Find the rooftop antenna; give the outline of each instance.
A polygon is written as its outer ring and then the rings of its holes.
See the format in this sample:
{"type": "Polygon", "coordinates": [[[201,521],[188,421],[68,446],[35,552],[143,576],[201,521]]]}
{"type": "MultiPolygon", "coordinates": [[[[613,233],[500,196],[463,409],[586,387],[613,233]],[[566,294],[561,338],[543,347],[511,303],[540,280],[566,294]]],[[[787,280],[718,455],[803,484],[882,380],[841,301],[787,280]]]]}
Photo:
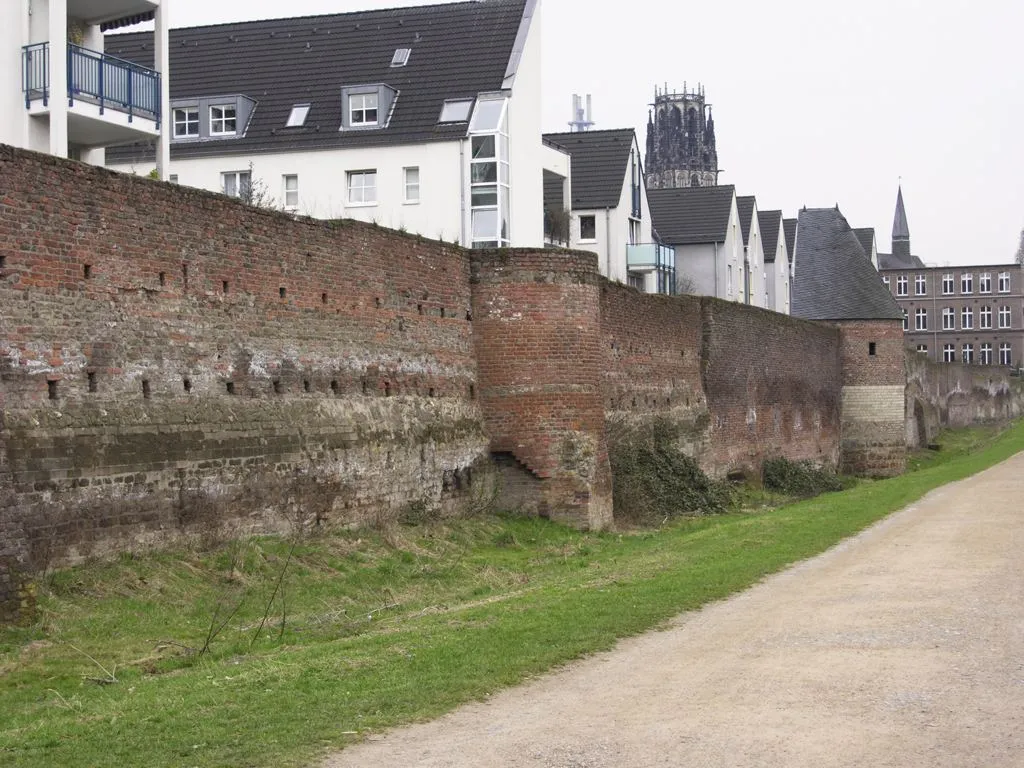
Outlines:
{"type": "Polygon", "coordinates": [[[577,94],[573,94],[573,118],[569,123],[572,132],[586,132],[595,124],[592,118],[592,95],[586,94],[586,105],[584,109],[583,98],[577,94]]]}

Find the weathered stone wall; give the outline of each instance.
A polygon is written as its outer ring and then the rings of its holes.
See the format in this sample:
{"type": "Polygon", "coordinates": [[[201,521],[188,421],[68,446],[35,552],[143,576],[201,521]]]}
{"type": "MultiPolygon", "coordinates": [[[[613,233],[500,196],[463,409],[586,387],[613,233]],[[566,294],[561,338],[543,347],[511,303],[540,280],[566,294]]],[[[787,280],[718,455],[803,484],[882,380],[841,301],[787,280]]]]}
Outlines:
{"type": "Polygon", "coordinates": [[[600,277],[596,258],[590,254],[545,250],[506,250],[475,253],[472,264],[473,314],[481,398],[492,452],[510,454],[541,481],[535,512],[592,528],[608,527],[612,520],[611,478],[601,396],[600,277]]]}
{"type": "Polygon", "coordinates": [[[711,298],[647,296],[626,287],[606,283],[602,292],[602,320],[605,404],[610,438],[644,436],[657,425],[670,424],[682,450],[697,459],[706,472],[719,476],[735,471],[758,473],[765,458],[780,456],[835,466],[838,458],[840,366],[838,330],[832,327],[711,298]]]}
{"type": "Polygon", "coordinates": [[[841,411],[842,415],[840,466],[845,473],[880,477],[898,475],[906,468],[906,445],[904,407],[904,393],[906,385],[903,332],[900,321],[853,321],[840,323],[843,382],[841,411]]]}
{"type": "Polygon", "coordinates": [[[839,335],[833,326],[799,320],[782,314],[705,297],[703,301],[703,381],[712,417],[711,449],[708,464],[719,473],[738,469],[759,473],[763,459],[778,456],[836,466],[840,433],[839,392],[841,380],[839,335]]]}
{"type": "Polygon", "coordinates": [[[490,469],[482,415],[475,397],[476,371],[470,320],[469,260],[467,251],[366,225],[299,220],[241,205],[224,197],[0,147],[0,481],[0,570],[9,605],[23,585],[23,573],[128,548],[219,532],[286,529],[294,525],[358,523],[420,504],[441,511],[470,503],[490,469]]]}
{"type": "Polygon", "coordinates": [[[940,429],[1006,421],[1020,417],[1024,412],[1024,378],[1010,375],[1010,371],[1003,367],[934,362],[910,348],[905,348],[907,384],[905,392],[906,442],[912,448],[923,447],[934,439],[940,429]]]}

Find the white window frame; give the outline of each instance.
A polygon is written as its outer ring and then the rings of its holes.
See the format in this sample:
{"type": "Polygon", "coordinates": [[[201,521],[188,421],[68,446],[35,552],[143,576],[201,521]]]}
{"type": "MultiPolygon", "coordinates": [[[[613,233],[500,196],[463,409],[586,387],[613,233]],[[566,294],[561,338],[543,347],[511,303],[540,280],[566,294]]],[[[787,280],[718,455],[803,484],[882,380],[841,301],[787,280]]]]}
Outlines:
{"type": "Polygon", "coordinates": [[[980,343],[979,356],[979,362],[983,365],[992,365],[993,361],[993,346],[990,342],[980,343]]]}
{"type": "Polygon", "coordinates": [[[915,313],[915,329],[918,331],[928,331],[927,312],[927,308],[918,308],[915,313]]]}
{"type": "Polygon", "coordinates": [[[346,172],[346,198],[348,207],[369,207],[377,205],[377,169],[363,169],[346,172]],[[373,183],[366,183],[369,179],[373,183]]]}
{"type": "Polygon", "coordinates": [[[991,330],[993,327],[993,314],[991,306],[982,306],[979,311],[979,329],[984,330],[991,330]]]}
{"type": "Polygon", "coordinates": [[[891,283],[890,277],[886,275],[883,275],[882,280],[884,284],[887,288],[890,287],[891,283]]]}
{"type": "Polygon", "coordinates": [[[970,343],[964,343],[962,346],[962,362],[965,364],[974,364],[974,346],[970,343]]]}
{"type": "Polygon", "coordinates": [[[293,105],[286,123],[286,128],[303,127],[311,108],[311,103],[301,103],[293,105]]]}
{"type": "Polygon", "coordinates": [[[903,314],[903,331],[908,333],[909,329],[909,316],[908,312],[905,308],[902,310],[903,314]]]}
{"type": "Polygon", "coordinates": [[[361,93],[353,93],[348,95],[349,117],[349,125],[353,127],[370,127],[379,125],[379,95],[377,91],[361,93]],[[368,116],[372,111],[372,121],[368,116]],[[356,119],[358,113],[359,119],[356,119]]]}
{"type": "Polygon", "coordinates": [[[1006,342],[1000,343],[999,354],[1000,365],[1009,366],[1012,364],[1012,345],[1006,342]]]}
{"type": "Polygon", "coordinates": [[[251,174],[249,170],[242,171],[221,172],[221,190],[223,194],[239,199],[244,199],[247,195],[243,190],[247,185],[251,191],[251,174]],[[229,179],[231,189],[229,192],[229,179]]]}
{"type": "Polygon", "coordinates": [[[918,274],[915,278],[915,296],[927,296],[927,280],[926,276],[922,274],[918,274]]]}
{"type": "Polygon", "coordinates": [[[1010,307],[1006,305],[999,307],[998,317],[999,329],[1003,330],[1012,328],[1012,311],[1010,307]]]}
{"type": "Polygon", "coordinates": [[[470,174],[469,178],[470,204],[469,230],[473,247],[510,247],[512,231],[510,159],[508,99],[504,94],[480,97],[476,102],[469,123],[470,174]],[[491,154],[484,154],[488,147],[492,148],[491,154]]]}
{"type": "Polygon", "coordinates": [[[956,311],[951,307],[944,307],[942,310],[942,330],[955,330],[956,326],[956,311]]]}
{"type": "Polygon", "coordinates": [[[236,104],[217,104],[209,106],[209,124],[211,136],[224,136],[237,134],[237,124],[238,112],[236,104]],[[227,126],[229,122],[233,125],[229,130],[227,126]],[[217,111],[220,111],[220,115],[216,116],[217,111]]]}
{"type": "Polygon", "coordinates": [[[950,363],[955,362],[956,358],[956,349],[954,344],[943,344],[943,362],[950,363]]]}
{"type": "Polygon", "coordinates": [[[417,205],[421,202],[421,194],[420,183],[421,175],[419,166],[403,167],[403,178],[404,204],[417,205]],[[414,173],[415,180],[412,179],[414,173]]]}
{"type": "Polygon", "coordinates": [[[963,306],[961,313],[961,328],[964,330],[973,330],[974,322],[973,309],[969,306],[963,306]]]}
{"type": "Polygon", "coordinates": [[[998,292],[1002,294],[1010,293],[1011,289],[1011,277],[1009,272],[1005,272],[1003,273],[999,273],[998,278],[998,292]]]}
{"type": "Polygon", "coordinates": [[[969,295],[973,294],[973,273],[963,273],[961,276],[961,295],[969,295]]]}
{"type": "Polygon", "coordinates": [[[942,282],[942,295],[946,296],[955,294],[955,283],[954,276],[951,272],[943,275],[942,282]]]}
{"type": "Polygon", "coordinates": [[[905,275],[900,275],[897,277],[896,296],[905,297],[909,295],[909,278],[905,275]]]}
{"type": "Polygon", "coordinates": [[[928,354],[928,344],[918,344],[916,350],[919,353],[924,354],[928,354]]]}
{"type": "Polygon", "coordinates": [[[172,110],[173,122],[173,129],[172,138],[181,139],[198,138],[200,135],[200,110],[198,105],[194,106],[176,107],[172,110]],[[185,132],[179,131],[179,127],[185,127],[185,132]],[[189,132],[188,129],[194,127],[194,132],[189,132]],[[181,113],[183,119],[179,120],[179,113],[181,113]]]}
{"type": "Polygon", "coordinates": [[[284,174],[282,177],[282,196],[285,210],[294,211],[298,209],[299,201],[299,178],[297,174],[284,174]]]}
{"type": "Polygon", "coordinates": [[[441,113],[438,120],[439,123],[449,123],[468,122],[469,120],[475,103],[473,99],[457,99],[455,100],[446,100],[443,104],[441,113]]]}
{"type": "Polygon", "coordinates": [[[992,278],[991,273],[979,273],[979,293],[984,294],[992,294],[992,278]]]}
{"type": "Polygon", "coordinates": [[[580,236],[579,243],[595,243],[597,240],[597,232],[596,215],[590,214],[579,216],[580,236]],[[592,221],[593,227],[593,237],[584,237],[583,230],[584,219],[592,221]]]}

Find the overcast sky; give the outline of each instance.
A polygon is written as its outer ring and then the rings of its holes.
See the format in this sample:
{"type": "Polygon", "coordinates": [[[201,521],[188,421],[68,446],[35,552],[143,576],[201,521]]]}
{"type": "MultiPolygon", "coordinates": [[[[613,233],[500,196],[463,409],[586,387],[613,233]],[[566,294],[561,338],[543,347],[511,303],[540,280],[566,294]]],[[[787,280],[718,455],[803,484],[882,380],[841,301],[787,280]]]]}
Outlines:
{"type": "MultiPolygon", "coordinates": [[[[866,0],[841,4],[817,0],[679,2],[675,0],[634,0],[624,3],[542,0],[544,42],[544,130],[567,130],[573,92],[593,94],[596,128],[636,127],[643,147],[648,106],[658,83],[681,91],[683,84],[703,83],[714,110],[722,183],[736,184],[739,194],[756,194],[760,209],[781,208],[791,217],[802,207],[839,206],[853,226],[875,226],[881,251],[888,252],[898,180],[901,176],[914,252],[929,263],[998,263],[1012,260],[1024,221],[1024,6],[1023,0],[866,0]]],[[[171,0],[173,27],[421,4],[415,0],[171,0]]]]}

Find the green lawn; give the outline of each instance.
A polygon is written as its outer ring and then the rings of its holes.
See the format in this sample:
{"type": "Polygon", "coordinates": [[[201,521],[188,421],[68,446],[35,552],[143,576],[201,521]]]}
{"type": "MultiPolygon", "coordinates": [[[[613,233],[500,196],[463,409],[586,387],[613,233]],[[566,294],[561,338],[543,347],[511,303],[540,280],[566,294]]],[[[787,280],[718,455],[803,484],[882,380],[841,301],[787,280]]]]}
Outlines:
{"type": "Polygon", "coordinates": [[[915,471],[894,480],[858,483],[850,490],[767,511],[756,502],[731,515],[674,522],[656,531],[584,534],[545,521],[495,517],[376,532],[330,534],[293,543],[264,537],[211,551],[166,553],[85,566],[49,575],[41,586],[41,622],[33,628],[0,630],[0,766],[301,766],[374,730],[430,717],[568,661],[612,646],[618,638],[648,630],[673,616],[742,589],[789,564],[818,553],[944,483],[969,476],[1024,449],[1024,424],[1007,431],[972,430],[942,438],[944,450],[914,457],[915,471]]]}

